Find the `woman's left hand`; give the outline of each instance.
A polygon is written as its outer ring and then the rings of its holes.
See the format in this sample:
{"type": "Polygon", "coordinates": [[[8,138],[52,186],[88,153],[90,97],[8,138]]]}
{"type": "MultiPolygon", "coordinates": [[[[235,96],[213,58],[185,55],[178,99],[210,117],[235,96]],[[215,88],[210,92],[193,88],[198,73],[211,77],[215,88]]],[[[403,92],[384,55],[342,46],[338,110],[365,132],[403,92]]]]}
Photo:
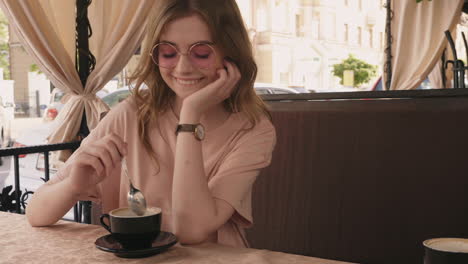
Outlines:
{"type": "Polygon", "coordinates": [[[230,96],[237,85],[241,77],[240,71],[234,63],[225,59],[224,60],[224,64],[225,68],[219,69],[217,71],[219,78],[205,87],[185,98],[181,113],[181,119],[186,114],[190,114],[191,117],[199,118],[209,109],[216,105],[221,103],[230,96]]]}

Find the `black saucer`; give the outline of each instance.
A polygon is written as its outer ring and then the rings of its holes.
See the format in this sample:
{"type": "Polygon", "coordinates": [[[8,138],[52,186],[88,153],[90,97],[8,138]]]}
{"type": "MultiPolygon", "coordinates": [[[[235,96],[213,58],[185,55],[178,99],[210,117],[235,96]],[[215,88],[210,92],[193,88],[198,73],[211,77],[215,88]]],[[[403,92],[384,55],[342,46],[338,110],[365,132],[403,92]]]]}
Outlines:
{"type": "Polygon", "coordinates": [[[151,256],[162,252],[166,250],[172,246],[177,243],[177,238],[173,233],[161,231],[157,238],[152,242],[152,246],[148,248],[136,249],[124,249],[120,243],[110,234],[98,238],[95,242],[96,247],[101,250],[108,252],[114,253],[116,256],[124,258],[141,258],[151,256]]]}

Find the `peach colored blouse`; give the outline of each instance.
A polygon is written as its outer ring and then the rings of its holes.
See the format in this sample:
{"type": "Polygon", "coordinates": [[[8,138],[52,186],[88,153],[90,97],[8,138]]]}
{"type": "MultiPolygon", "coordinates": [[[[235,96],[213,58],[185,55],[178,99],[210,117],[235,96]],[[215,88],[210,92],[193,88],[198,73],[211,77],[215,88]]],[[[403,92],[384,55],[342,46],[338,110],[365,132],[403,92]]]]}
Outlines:
{"type": "MultiPolygon", "coordinates": [[[[206,131],[205,138],[202,143],[202,149],[204,164],[208,185],[214,198],[224,200],[234,208],[235,212],[228,222],[217,230],[217,234],[213,234],[209,241],[227,245],[241,247],[248,247],[248,243],[245,237],[244,228],[248,228],[253,224],[251,203],[252,186],[261,169],[269,165],[276,140],[275,129],[267,117],[262,118],[253,129],[249,129],[251,125],[247,118],[241,113],[233,113],[222,125],[211,131],[206,131]]],[[[160,117],[149,125],[150,140],[152,149],[156,152],[158,164],[149,156],[138,136],[136,107],[134,102],[131,98],[114,107],[83,142],[82,146],[94,141],[113,131],[120,136],[128,145],[127,166],[134,185],[144,193],[148,206],[162,208],[163,213],[162,230],[173,232],[171,205],[176,139],[175,130],[178,120],[172,111],[163,112],[160,117]]],[[[111,177],[108,177],[81,199],[101,202],[104,212],[120,207],[127,207],[126,195],[128,190],[128,180],[121,173],[120,166],[116,166],[111,177]]],[[[66,177],[59,172],[56,178],[51,183],[66,177]]],[[[67,163],[73,160],[72,156],[67,163]]]]}

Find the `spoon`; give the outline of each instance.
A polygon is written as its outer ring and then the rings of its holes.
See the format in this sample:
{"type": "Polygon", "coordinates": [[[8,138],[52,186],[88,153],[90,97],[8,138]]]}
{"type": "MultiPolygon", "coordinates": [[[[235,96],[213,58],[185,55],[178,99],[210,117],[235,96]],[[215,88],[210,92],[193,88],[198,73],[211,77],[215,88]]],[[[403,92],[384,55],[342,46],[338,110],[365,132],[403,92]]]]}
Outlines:
{"type": "Polygon", "coordinates": [[[123,168],[126,176],[129,181],[130,190],[129,191],[127,195],[127,198],[128,204],[130,208],[133,212],[139,216],[144,215],[146,211],[146,201],[144,196],[142,192],[138,189],[134,187],[129,176],[127,167],[126,160],[127,159],[123,158],[122,163],[123,168]]]}

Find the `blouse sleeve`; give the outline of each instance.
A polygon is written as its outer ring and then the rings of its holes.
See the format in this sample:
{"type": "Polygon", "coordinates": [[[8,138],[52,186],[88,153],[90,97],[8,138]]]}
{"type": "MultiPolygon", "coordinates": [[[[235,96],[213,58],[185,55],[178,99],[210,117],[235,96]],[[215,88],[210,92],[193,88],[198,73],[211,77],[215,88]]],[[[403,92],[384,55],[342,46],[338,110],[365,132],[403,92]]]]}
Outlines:
{"type": "Polygon", "coordinates": [[[235,210],[232,220],[242,227],[247,228],[253,224],[251,202],[252,187],[261,169],[269,165],[276,140],[275,130],[270,121],[265,119],[258,123],[253,129],[249,131],[241,137],[219,167],[218,171],[208,183],[210,189],[214,198],[223,200],[230,204],[235,210]]]}

